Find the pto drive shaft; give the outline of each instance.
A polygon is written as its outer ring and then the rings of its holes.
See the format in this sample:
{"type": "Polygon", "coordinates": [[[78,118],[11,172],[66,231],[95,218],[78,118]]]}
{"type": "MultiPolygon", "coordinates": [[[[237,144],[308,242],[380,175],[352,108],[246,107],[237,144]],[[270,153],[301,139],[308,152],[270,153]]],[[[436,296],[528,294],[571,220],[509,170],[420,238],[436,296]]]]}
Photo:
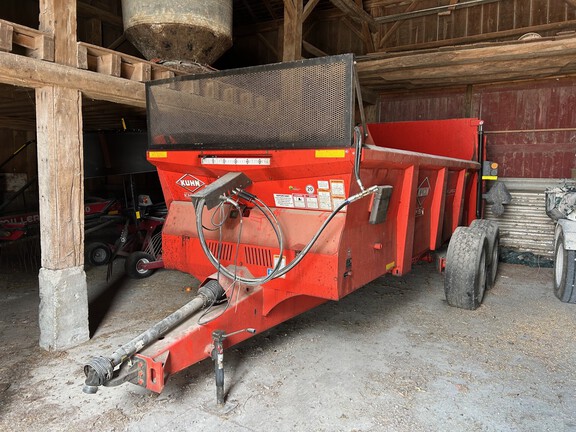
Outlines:
{"type": "Polygon", "coordinates": [[[210,280],[203,286],[199,288],[198,293],[191,301],[138,336],[122,346],[109,357],[93,357],[84,367],[84,371],[86,378],[83,392],[91,394],[96,393],[98,386],[104,385],[105,386],[115,377],[114,374],[115,369],[135,354],[170,331],[185,320],[200,310],[205,308],[215,303],[224,296],[224,291],[220,284],[215,280],[210,280]]]}

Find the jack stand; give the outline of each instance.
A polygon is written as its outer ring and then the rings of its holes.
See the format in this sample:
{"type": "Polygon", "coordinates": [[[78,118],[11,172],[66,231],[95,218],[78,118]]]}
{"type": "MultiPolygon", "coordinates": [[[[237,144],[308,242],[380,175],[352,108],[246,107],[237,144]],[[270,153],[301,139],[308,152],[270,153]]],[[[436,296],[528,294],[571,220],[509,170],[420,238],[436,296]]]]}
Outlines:
{"type": "Polygon", "coordinates": [[[217,404],[222,407],[225,403],[224,384],[224,356],[223,341],[228,337],[245,331],[254,334],[257,330],[249,328],[227,334],[222,330],[217,330],[213,331],[212,336],[214,346],[210,356],[215,363],[215,376],[217,400],[217,404]]]}

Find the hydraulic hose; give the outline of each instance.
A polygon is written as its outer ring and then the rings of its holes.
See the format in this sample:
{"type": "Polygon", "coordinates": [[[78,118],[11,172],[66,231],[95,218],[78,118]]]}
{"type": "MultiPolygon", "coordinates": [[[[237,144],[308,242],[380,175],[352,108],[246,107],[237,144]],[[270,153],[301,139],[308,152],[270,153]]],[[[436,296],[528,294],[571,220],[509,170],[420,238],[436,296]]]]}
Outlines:
{"type": "Polygon", "coordinates": [[[304,257],[308,253],[320,236],[326,227],[339,211],[351,203],[376,192],[378,186],[372,186],[352,196],[343,201],[336,209],[334,209],[309,242],[289,265],[280,268],[282,259],[280,259],[270,274],[265,277],[257,278],[246,278],[235,275],[219,263],[208,247],[202,229],[202,219],[204,204],[204,199],[199,200],[196,207],[196,221],[198,234],[200,243],[203,250],[210,262],[223,274],[228,278],[237,280],[248,285],[260,285],[270,280],[284,275],[294,268],[304,257]]]}
{"type": "MultiPolygon", "coordinates": [[[[247,285],[260,285],[267,282],[275,277],[282,264],[282,260],[280,258],[270,274],[266,276],[258,278],[247,278],[234,274],[220,264],[220,263],[212,253],[208,247],[203,231],[203,226],[202,222],[203,216],[203,212],[205,205],[205,199],[202,198],[198,200],[196,207],[196,225],[199,239],[202,249],[209,260],[218,271],[230,279],[242,282],[247,285]]],[[[283,237],[278,224],[278,229],[272,222],[272,226],[277,236],[279,243],[279,248],[282,254],[284,249],[283,241],[283,237]]],[[[275,215],[270,211],[272,218],[277,222],[275,215]]],[[[226,198],[226,200],[230,200],[230,198],[226,198]]],[[[267,215],[269,221],[271,220],[267,215]]],[[[257,199],[255,196],[253,199],[257,199]]]]}

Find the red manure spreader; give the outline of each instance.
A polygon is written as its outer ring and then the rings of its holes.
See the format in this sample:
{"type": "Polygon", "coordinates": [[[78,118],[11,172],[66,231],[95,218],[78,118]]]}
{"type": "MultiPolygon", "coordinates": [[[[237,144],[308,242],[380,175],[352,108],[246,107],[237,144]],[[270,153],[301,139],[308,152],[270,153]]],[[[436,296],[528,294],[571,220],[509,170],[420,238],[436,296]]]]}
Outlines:
{"type": "Polygon", "coordinates": [[[474,310],[480,305],[486,288],[493,284],[498,263],[498,226],[481,217],[483,149],[482,121],[474,119],[368,124],[355,125],[356,99],[360,97],[353,56],[345,55],[167,79],[147,83],[149,161],[157,167],[168,209],[162,237],[164,267],[190,273],[202,282],[196,296],[187,304],[108,356],[93,357],[85,366],[85,392],[94,393],[98,387],[130,382],[160,393],[169,376],[210,356],[215,362],[217,403],[225,403],[223,355],[227,348],[328,301],[338,300],[385,274],[400,276],[410,271],[412,264],[449,243],[445,259],[445,292],[448,305],[474,310]]]}

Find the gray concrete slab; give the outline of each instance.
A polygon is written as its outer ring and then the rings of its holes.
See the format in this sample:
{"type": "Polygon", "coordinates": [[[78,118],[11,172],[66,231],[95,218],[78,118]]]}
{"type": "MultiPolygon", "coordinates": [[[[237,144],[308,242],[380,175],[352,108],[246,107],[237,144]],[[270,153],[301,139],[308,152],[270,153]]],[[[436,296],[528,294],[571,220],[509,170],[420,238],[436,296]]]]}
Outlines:
{"type": "Polygon", "coordinates": [[[435,272],[433,264],[418,264],[410,275],[402,278],[383,277],[337,303],[329,303],[228,350],[226,357],[226,389],[232,410],[226,412],[216,409],[211,360],[197,364],[171,378],[162,394],[156,395],[132,384],[101,389],[94,396],[81,393],[83,379],[82,366],[91,355],[105,355],[190,299],[196,281],[188,275],[164,270],[143,281],[127,280],[118,270],[110,284],[105,284],[105,268],[87,270],[93,339],[64,353],[49,353],[38,347],[38,280],[36,275],[0,274],[0,430],[5,431],[216,431],[576,431],[576,306],[560,303],[551,292],[552,269],[537,269],[502,263],[496,287],[487,294],[484,304],[475,312],[448,307],[443,297],[443,277],[435,272]]]}

